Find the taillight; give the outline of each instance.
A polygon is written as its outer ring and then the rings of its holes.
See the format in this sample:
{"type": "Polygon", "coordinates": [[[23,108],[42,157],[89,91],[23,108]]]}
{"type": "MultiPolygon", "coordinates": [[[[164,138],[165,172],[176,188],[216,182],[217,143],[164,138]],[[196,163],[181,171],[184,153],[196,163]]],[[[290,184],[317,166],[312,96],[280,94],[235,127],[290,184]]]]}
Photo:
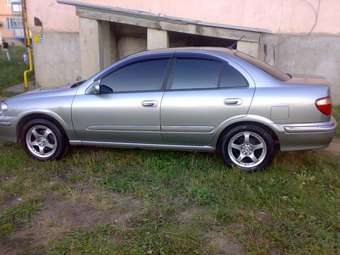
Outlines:
{"type": "Polygon", "coordinates": [[[331,115],[332,109],[332,105],[331,98],[329,95],[328,97],[320,98],[315,101],[315,104],[319,111],[324,114],[328,116],[331,115]]]}

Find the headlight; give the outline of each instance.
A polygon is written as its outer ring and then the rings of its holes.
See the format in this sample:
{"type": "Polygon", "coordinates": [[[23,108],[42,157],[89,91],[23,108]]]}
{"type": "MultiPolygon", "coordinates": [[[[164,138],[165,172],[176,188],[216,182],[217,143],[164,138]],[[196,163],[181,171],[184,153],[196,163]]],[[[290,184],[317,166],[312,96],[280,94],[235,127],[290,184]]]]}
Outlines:
{"type": "Polygon", "coordinates": [[[1,101],[0,108],[0,112],[2,113],[7,111],[8,109],[8,107],[6,103],[2,102],[1,101]]]}

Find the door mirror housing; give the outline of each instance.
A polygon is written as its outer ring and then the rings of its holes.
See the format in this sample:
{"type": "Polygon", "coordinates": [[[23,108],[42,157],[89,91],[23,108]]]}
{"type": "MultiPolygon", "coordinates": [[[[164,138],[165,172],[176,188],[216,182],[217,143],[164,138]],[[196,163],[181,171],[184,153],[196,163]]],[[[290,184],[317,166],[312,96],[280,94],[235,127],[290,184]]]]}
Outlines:
{"type": "Polygon", "coordinates": [[[111,94],[115,92],[110,88],[111,87],[104,85],[106,84],[101,84],[101,82],[102,81],[98,80],[92,83],[92,84],[87,91],[87,94],[97,95],[106,94],[111,94]]]}
{"type": "Polygon", "coordinates": [[[98,83],[94,85],[94,91],[96,94],[100,94],[100,83],[99,85],[98,83]]]}
{"type": "Polygon", "coordinates": [[[96,80],[98,81],[95,81],[92,87],[92,92],[95,94],[100,94],[101,90],[100,85],[100,80],[96,80]]]}

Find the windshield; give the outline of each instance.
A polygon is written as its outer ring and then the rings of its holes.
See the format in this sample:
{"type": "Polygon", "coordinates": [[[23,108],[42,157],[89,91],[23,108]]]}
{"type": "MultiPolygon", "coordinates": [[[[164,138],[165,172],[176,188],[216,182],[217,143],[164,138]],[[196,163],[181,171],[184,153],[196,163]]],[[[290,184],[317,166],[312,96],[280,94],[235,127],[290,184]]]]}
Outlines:
{"type": "Polygon", "coordinates": [[[242,59],[259,68],[270,75],[282,81],[287,81],[291,79],[291,75],[287,74],[283,72],[277,68],[262,61],[244,53],[238,51],[234,51],[234,54],[242,59]]]}

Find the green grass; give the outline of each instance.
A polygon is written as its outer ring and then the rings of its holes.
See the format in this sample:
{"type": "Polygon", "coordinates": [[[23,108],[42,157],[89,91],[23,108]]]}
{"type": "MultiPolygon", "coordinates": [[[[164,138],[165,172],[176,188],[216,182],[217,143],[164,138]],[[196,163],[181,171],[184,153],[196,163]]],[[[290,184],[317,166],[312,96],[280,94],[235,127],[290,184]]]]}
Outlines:
{"type": "Polygon", "coordinates": [[[89,231],[78,230],[66,236],[62,241],[58,241],[53,244],[48,250],[47,254],[51,255],[70,254],[76,255],[79,254],[108,254],[106,255],[112,254],[116,249],[115,243],[111,239],[116,233],[115,229],[110,226],[99,226],[94,229],[89,231]]]}
{"type": "Polygon", "coordinates": [[[10,47],[11,62],[8,62],[4,55],[0,53],[0,90],[1,90],[8,87],[9,86],[21,83],[23,83],[23,75],[25,68],[25,64],[24,64],[22,59],[22,55],[25,49],[22,47],[16,46],[12,46],[14,47],[10,47]]]}
{"type": "MultiPolygon", "coordinates": [[[[132,197],[143,202],[143,206],[131,216],[125,227],[113,224],[101,224],[90,227],[79,227],[70,230],[41,248],[44,254],[217,254],[208,239],[206,233],[223,233],[230,236],[250,254],[267,254],[273,249],[278,249],[284,254],[337,254],[339,247],[340,158],[335,156],[329,157],[325,152],[303,152],[279,154],[272,167],[263,172],[252,174],[243,173],[236,169],[227,169],[218,155],[195,153],[129,150],[115,150],[76,148],[64,159],[56,162],[38,162],[27,158],[21,148],[14,146],[1,146],[0,151],[0,175],[8,179],[0,182],[0,206],[6,203],[6,197],[49,197],[50,191],[59,194],[60,198],[67,200],[79,191],[79,187],[93,187],[93,191],[86,191],[86,195],[94,193],[92,201],[97,201],[97,195],[106,192],[110,194],[118,194],[123,197],[132,197]],[[181,215],[191,208],[197,212],[186,220],[181,220],[181,215]],[[269,220],[262,221],[259,217],[259,212],[268,216],[269,220]]],[[[107,199],[104,205],[118,208],[115,200],[107,199]]],[[[9,228],[9,233],[17,230],[9,228]]]]}
{"type": "Polygon", "coordinates": [[[339,124],[338,125],[336,131],[336,135],[339,139],[340,137],[340,105],[336,105],[338,106],[334,106],[333,109],[333,115],[337,120],[339,124]]]}
{"type": "Polygon", "coordinates": [[[33,214],[40,208],[41,204],[39,200],[29,200],[18,204],[5,210],[1,213],[0,218],[0,240],[8,237],[17,229],[25,224],[29,223],[30,220],[33,214]]]}

